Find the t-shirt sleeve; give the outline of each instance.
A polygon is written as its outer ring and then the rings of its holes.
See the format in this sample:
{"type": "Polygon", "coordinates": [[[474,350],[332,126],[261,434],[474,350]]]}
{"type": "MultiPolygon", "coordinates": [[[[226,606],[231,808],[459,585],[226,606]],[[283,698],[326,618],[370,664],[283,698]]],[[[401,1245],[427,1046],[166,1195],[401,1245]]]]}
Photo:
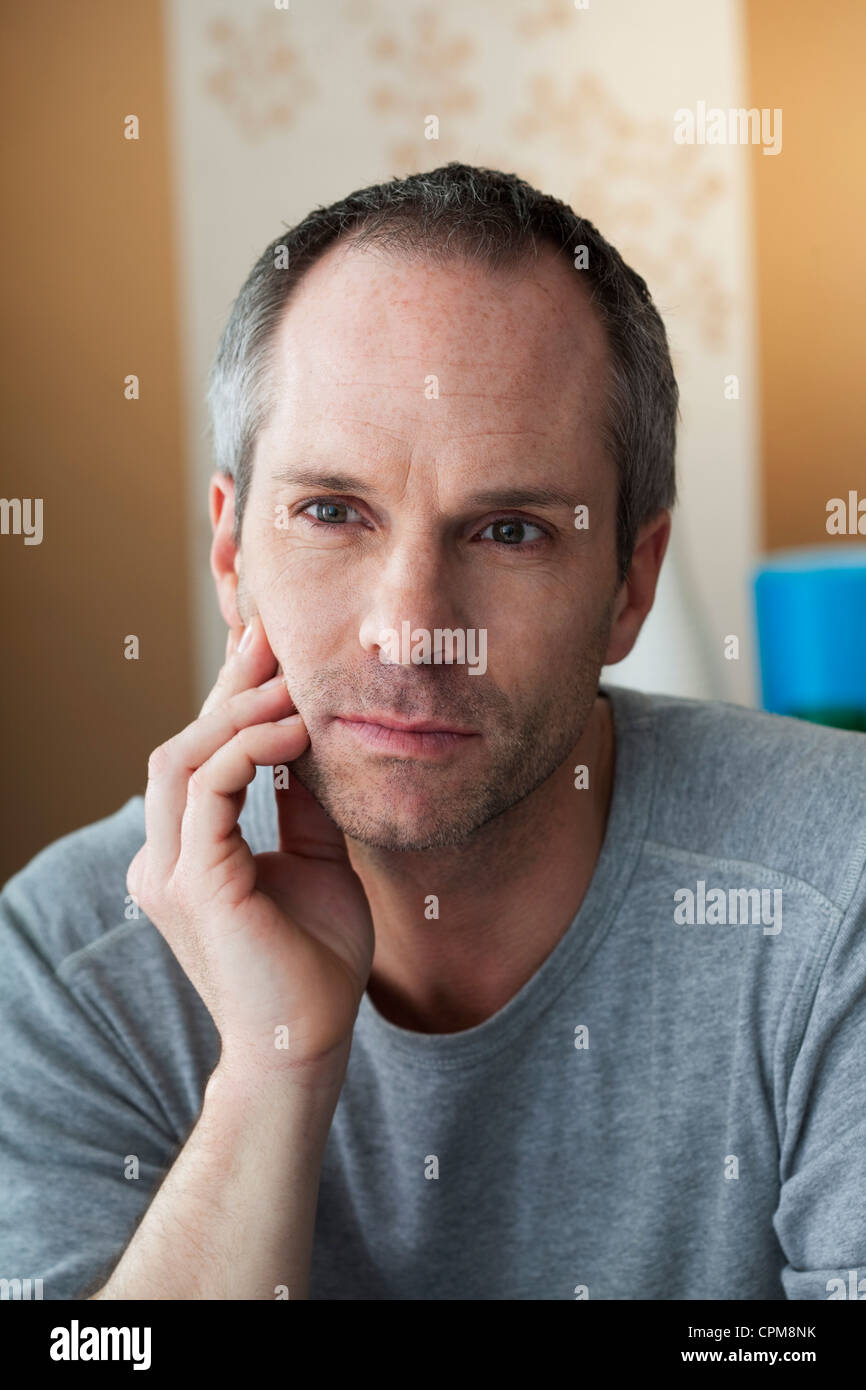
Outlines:
{"type": "Polygon", "coordinates": [[[837,928],[813,994],[787,1086],[780,1157],[781,1190],[773,1224],[786,1258],[781,1280],[788,1299],[813,1300],[847,1297],[866,1298],[866,870],[863,866],[851,901],[837,928]]]}
{"type": "Polygon", "coordinates": [[[75,963],[99,948],[99,939],[58,960],[57,943],[76,913],[85,922],[95,903],[78,884],[32,864],[8,882],[0,895],[0,1209],[0,1279],[30,1281],[30,1297],[84,1299],[102,1285],[113,1269],[183,1143],[138,1058],[79,986],[82,975],[75,963]]]}

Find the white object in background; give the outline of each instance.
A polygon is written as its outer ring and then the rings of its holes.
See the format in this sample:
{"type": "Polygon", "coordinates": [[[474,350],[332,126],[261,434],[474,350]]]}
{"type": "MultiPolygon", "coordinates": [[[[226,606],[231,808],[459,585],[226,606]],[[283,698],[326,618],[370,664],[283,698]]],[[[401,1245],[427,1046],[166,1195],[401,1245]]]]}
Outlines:
{"type": "Polygon", "coordinates": [[[702,699],[735,700],[732,691],[722,688],[718,663],[713,658],[706,618],[699,610],[695,586],[688,583],[684,560],[677,539],[676,513],[667,552],[660,572],[654,604],[631,653],[622,661],[602,669],[601,680],[606,683],[625,686],[647,692],[702,699]]]}

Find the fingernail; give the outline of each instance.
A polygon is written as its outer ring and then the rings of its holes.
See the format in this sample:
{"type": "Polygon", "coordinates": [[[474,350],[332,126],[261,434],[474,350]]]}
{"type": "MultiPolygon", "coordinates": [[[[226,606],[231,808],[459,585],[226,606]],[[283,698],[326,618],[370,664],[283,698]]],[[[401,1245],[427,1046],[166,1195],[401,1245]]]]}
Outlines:
{"type": "Polygon", "coordinates": [[[252,622],[250,622],[244,629],[243,633],[237,648],[238,653],[242,653],[246,648],[248,646],[252,636],[252,622]]]}
{"type": "Polygon", "coordinates": [[[274,722],[281,725],[297,723],[301,722],[301,716],[297,713],[274,722]]]}
{"type": "Polygon", "coordinates": [[[262,683],[258,688],[261,690],[267,690],[272,688],[281,683],[285,685],[285,677],[281,674],[277,674],[267,681],[262,683]]]}

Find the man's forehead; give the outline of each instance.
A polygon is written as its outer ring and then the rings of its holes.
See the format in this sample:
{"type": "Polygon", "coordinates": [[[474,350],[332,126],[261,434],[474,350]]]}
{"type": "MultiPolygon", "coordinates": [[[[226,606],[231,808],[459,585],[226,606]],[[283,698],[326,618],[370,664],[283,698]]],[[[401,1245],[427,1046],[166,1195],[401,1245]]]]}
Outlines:
{"type": "Polygon", "coordinates": [[[274,407],[258,438],[256,475],[262,487],[330,491],[368,497],[373,502],[409,496],[419,505],[433,498],[445,511],[472,505],[571,508],[574,496],[604,506],[613,482],[600,429],[606,410],[607,347],[605,333],[574,268],[554,251],[502,272],[459,261],[438,265],[338,245],[312,266],[300,282],[278,328],[272,378],[274,407]]]}
{"type": "Polygon", "coordinates": [[[293,291],[277,331],[280,366],[307,359],[338,377],[341,361],[386,364],[411,379],[435,357],[437,366],[466,374],[497,370],[513,373],[533,369],[543,377],[549,365],[567,355],[572,361],[606,359],[605,333],[576,268],[553,248],[543,248],[538,260],[499,270],[461,259],[440,265],[427,262],[419,255],[409,261],[380,249],[337,244],[312,265],[293,291]]]}

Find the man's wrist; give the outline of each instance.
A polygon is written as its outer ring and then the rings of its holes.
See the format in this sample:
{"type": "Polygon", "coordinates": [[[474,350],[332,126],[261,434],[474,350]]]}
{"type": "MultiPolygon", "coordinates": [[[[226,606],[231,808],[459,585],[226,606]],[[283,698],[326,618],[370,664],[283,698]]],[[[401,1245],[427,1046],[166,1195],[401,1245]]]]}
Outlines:
{"type": "Polygon", "coordinates": [[[267,1106],[294,1098],[327,1103],[338,1096],[344,1082],[351,1044],[351,1037],[344,1046],[313,1062],[276,1062],[272,1065],[262,1065],[260,1058],[253,1059],[225,1047],[206,1087],[204,1099],[234,1105],[254,1105],[260,1100],[267,1106]]]}

